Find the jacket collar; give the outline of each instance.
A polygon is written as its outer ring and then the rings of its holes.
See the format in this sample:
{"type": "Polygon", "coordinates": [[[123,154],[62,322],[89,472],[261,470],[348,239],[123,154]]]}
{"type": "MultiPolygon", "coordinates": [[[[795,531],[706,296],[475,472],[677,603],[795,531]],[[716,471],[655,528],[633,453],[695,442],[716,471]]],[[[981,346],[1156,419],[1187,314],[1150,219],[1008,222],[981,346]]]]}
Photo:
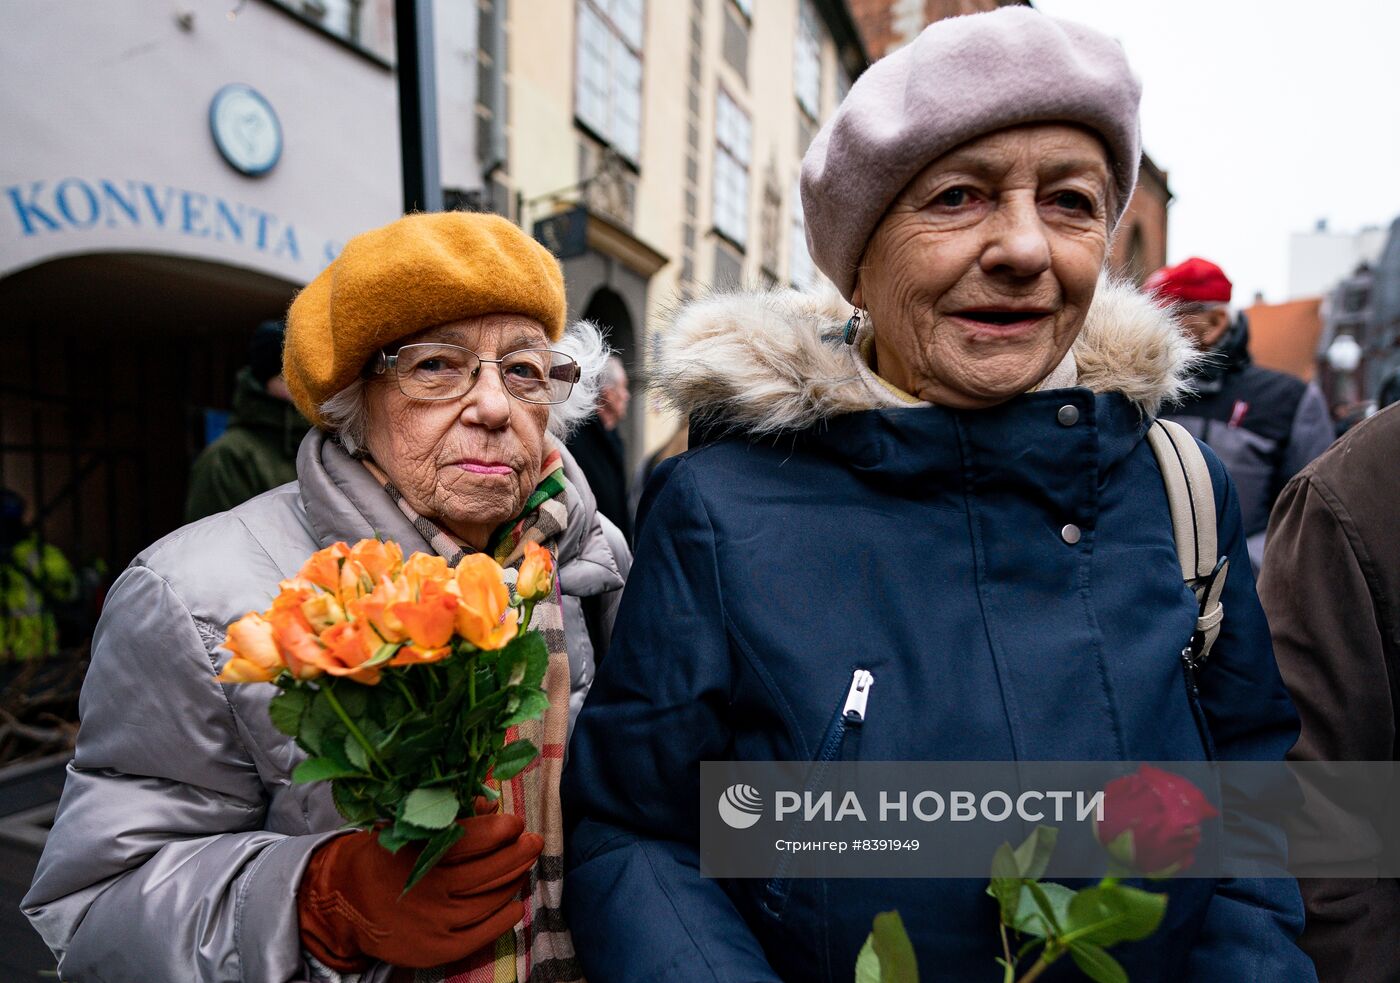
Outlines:
{"type": "MultiPolygon", "coordinates": [[[[757,436],[800,430],[845,414],[879,407],[852,361],[853,347],[841,343],[841,330],[851,310],[835,293],[810,294],[788,291],[716,295],[684,306],[653,352],[653,390],[679,413],[710,427],[757,436]]],[[[1082,330],[1072,349],[1078,369],[1079,385],[1096,394],[1120,394],[1144,416],[1155,416],[1163,401],[1183,393],[1190,370],[1200,358],[1169,312],[1146,299],[1133,286],[1104,279],[1100,284],[1082,330]]]]}

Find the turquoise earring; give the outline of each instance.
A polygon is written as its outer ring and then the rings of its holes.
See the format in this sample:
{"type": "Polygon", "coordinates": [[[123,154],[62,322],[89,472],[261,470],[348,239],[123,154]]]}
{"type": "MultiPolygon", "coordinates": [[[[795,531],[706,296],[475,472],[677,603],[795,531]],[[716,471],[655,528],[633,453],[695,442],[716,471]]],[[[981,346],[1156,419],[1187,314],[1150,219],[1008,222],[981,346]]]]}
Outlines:
{"type": "Polygon", "coordinates": [[[844,344],[849,345],[853,344],[861,326],[862,314],[860,310],[856,309],[846,323],[844,335],[844,344]]]}

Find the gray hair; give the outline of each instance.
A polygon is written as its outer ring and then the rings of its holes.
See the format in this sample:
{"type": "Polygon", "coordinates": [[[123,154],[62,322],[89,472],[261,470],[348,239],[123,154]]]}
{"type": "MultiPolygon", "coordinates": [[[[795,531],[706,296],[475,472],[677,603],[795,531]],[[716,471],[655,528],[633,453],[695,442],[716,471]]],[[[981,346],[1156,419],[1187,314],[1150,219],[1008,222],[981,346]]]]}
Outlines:
{"type": "Polygon", "coordinates": [[[615,388],[626,382],[627,374],[625,366],[621,358],[616,353],[610,353],[606,359],[601,375],[599,385],[600,389],[605,390],[615,388]]]}
{"type": "MultiPolygon", "coordinates": [[[[562,339],[551,347],[577,360],[581,371],[580,379],[565,402],[549,406],[548,430],[561,442],[565,441],[575,428],[593,414],[610,358],[615,358],[597,325],[587,321],[578,321],[569,326],[562,339]]],[[[336,435],[348,453],[355,456],[364,455],[369,421],[367,394],[368,379],[359,378],[320,405],[319,410],[328,431],[336,435]]]]}

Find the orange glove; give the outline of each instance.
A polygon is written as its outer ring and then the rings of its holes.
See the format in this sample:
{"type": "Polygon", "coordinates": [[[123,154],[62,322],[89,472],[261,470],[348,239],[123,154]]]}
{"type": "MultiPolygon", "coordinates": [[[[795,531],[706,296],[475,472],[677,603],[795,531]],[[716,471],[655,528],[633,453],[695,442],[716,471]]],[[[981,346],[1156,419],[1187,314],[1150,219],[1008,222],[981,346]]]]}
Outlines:
{"type": "Polygon", "coordinates": [[[516,898],[544,845],[540,835],[524,832],[524,821],[516,815],[492,814],[458,821],[467,832],[407,894],[399,897],[422,847],[408,845],[393,855],[379,845],[372,832],[360,831],[330,840],[313,853],[298,890],[297,905],[303,946],[322,963],[340,972],[363,971],[372,959],[403,968],[430,968],[458,961],[493,943],[523,917],[524,905],[516,898]]]}

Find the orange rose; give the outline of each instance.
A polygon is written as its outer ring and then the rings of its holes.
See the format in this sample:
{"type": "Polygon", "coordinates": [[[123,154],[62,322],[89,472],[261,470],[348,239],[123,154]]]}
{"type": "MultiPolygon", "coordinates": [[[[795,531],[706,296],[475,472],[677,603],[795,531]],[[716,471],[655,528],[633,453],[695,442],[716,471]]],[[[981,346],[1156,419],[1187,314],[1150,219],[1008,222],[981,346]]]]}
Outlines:
{"type": "Polygon", "coordinates": [[[402,578],[396,581],[383,580],[368,594],[348,602],[346,608],[352,618],[369,623],[382,642],[392,644],[407,640],[407,631],[402,622],[394,612],[395,604],[411,600],[406,584],[402,578]]]}
{"type": "Polygon", "coordinates": [[[524,559],[520,567],[517,585],[517,592],[524,601],[537,601],[548,596],[553,589],[554,559],[550,550],[533,542],[526,542],[524,550],[524,559]]]}
{"type": "Polygon", "coordinates": [[[383,577],[395,577],[403,563],[402,549],[394,542],[375,539],[363,539],[349,549],[348,559],[358,564],[368,575],[372,582],[378,583],[383,577]]]}
{"type": "Polygon", "coordinates": [[[389,661],[388,665],[397,666],[432,663],[440,661],[450,656],[453,650],[450,645],[437,648],[423,648],[412,644],[408,644],[401,647],[389,661]]]}
{"type": "Polygon", "coordinates": [[[299,609],[307,619],[311,630],[319,634],[328,628],[345,621],[346,617],[344,610],[333,594],[318,591],[314,596],[302,602],[299,609]]]}
{"type": "Polygon", "coordinates": [[[268,682],[276,678],[284,668],[273,634],[272,626],[258,613],[250,613],[230,625],[224,645],[233,654],[216,679],[220,682],[237,683],[268,682]]]}
{"type": "Polygon", "coordinates": [[[285,665],[298,679],[309,680],[321,674],[321,644],[300,609],[287,607],[275,608],[269,612],[268,618],[273,631],[273,636],[285,665]]]}
{"type": "Polygon", "coordinates": [[[340,584],[340,564],[351,552],[346,543],[338,542],[331,546],[313,553],[304,564],[297,576],[329,591],[336,591],[340,584]]]}
{"type": "Polygon", "coordinates": [[[341,604],[346,605],[372,592],[376,583],[364,566],[352,559],[346,559],[342,565],[340,571],[340,581],[337,594],[341,604]]]}
{"type": "Polygon", "coordinates": [[[452,571],[443,557],[433,554],[418,552],[411,555],[403,567],[401,575],[406,582],[413,597],[419,597],[425,584],[432,582],[444,583],[452,578],[452,571]]]}
{"type": "Polygon", "coordinates": [[[357,682],[367,685],[376,685],[380,680],[380,671],[378,667],[359,668],[372,657],[379,646],[372,633],[353,623],[346,622],[335,626],[326,631],[322,637],[325,644],[319,651],[318,659],[320,667],[327,673],[338,676],[346,676],[357,682]]]}
{"type": "Polygon", "coordinates": [[[467,556],[457,566],[450,590],[454,588],[459,600],[456,617],[456,631],[479,649],[494,650],[502,648],[516,636],[518,613],[510,605],[509,593],[503,580],[501,568],[489,555],[475,553],[467,556]]]}
{"type": "Polygon", "coordinates": [[[397,619],[414,644],[425,649],[436,649],[447,645],[452,637],[458,602],[457,597],[447,591],[444,585],[430,581],[425,584],[417,601],[407,600],[394,603],[389,612],[397,619]]]}

